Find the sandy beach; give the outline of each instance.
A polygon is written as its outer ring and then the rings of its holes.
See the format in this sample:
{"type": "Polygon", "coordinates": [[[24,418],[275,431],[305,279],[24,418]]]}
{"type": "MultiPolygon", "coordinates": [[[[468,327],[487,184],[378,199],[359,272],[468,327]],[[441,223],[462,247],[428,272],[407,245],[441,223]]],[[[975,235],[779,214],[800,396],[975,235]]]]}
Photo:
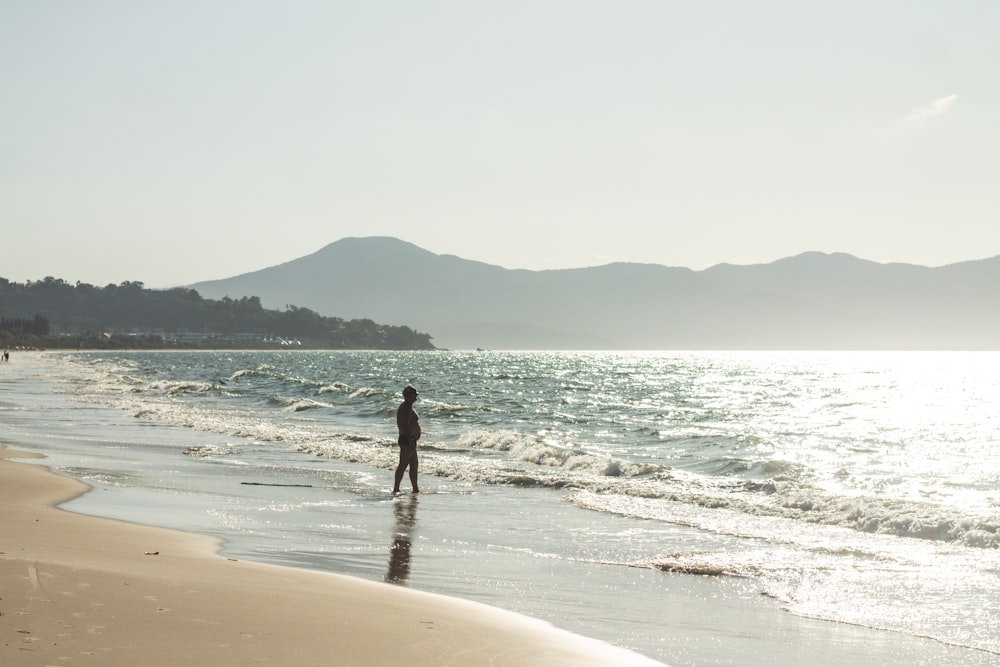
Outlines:
{"type": "Polygon", "coordinates": [[[564,632],[539,621],[478,604],[342,576],[232,560],[216,554],[217,543],[211,538],[74,514],[58,509],[57,505],[88,490],[82,483],[55,475],[43,467],[16,462],[23,454],[3,449],[0,464],[0,504],[3,508],[0,535],[0,661],[4,666],[73,665],[277,665],[638,665],[659,663],[597,641],[564,632]]]}

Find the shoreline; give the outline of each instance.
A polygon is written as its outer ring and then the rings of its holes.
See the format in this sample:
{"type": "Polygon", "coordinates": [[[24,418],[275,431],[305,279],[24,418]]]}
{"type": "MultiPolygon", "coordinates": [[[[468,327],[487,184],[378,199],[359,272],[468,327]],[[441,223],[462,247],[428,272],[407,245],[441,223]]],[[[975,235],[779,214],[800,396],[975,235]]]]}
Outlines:
{"type": "MultiPolygon", "coordinates": [[[[155,538],[127,546],[134,562],[177,557],[184,542],[203,560],[213,559],[232,568],[238,560],[285,572],[313,574],[293,602],[255,583],[253,566],[238,576],[239,584],[263,592],[231,595],[197,577],[169,601],[170,588],[145,591],[138,602],[160,602],[152,611],[122,605],[122,619],[146,612],[139,634],[119,633],[115,641],[142,644],[133,661],[98,652],[117,647],[91,636],[78,654],[29,654],[43,642],[61,642],[75,633],[100,634],[117,628],[118,620],[102,622],[88,612],[110,605],[90,596],[91,606],[66,607],[71,597],[89,595],[97,578],[74,564],[60,575],[77,578],[27,607],[29,589],[6,593],[47,578],[29,570],[30,559],[10,571],[3,560],[12,555],[5,478],[0,477],[0,557],[0,665],[81,664],[172,664],[185,659],[198,664],[383,664],[397,657],[416,664],[636,664],[634,654],[623,657],[618,645],[671,665],[812,665],[877,664],[908,667],[944,664],[978,667],[995,664],[996,653],[867,624],[853,625],[794,614],[748,579],[707,577],[609,565],[633,563],[628,553],[595,562],[578,558],[536,558],[555,525],[564,536],[585,535],[607,540],[622,534],[619,517],[578,513],[546,492],[498,486],[477,490],[474,503],[447,491],[421,494],[420,521],[399,514],[399,502],[386,503],[377,490],[386,473],[350,462],[304,459],[285,470],[289,455],[272,456],[271,443],[250,450],[259,465],[249,477],[242,467],[208,466],[178,452],[226,444],[236,437],[143,418],[129,406],[71,399],[91,386],[55,351],[20,355],[0,376],[0,458],[22,458],[36,459],[17,467],[50,472],[39,484],[71,484],[50,506],[72,517],[101,517],[119,527],[152,527],[155,538]],[[481,630],[445,631],[471,647],[468,653],[432,655],[405,649],[416,641],[439,638],[441,622],[403,634],[396,627],[431,619],[420,612],[441,599],[464,606],[453,615],[456,627],[478,618],[481,630]],[[190,630],[172,618],[197,592],[233,600],[194,618],[199,623],[214,623],[218,633],[201,638],[209,649],[180,652],[173,644],[190,630]],[[399,530],[416,540],[418,561],[402,587],[384,583],[391,574],[399,530]],[[390,586],[388,593],[426,591],[430,597],[414,601],[407,615],[394,608],[369,616],[379,586],[390,586]],[[275,628],[281,647],[274,653],[248,651],[228,660],[220,658],[222,645],[255,641],[275,628]],[[262,487],[248,491],[237,482],[257,478],[280,482],[323,480],[321,491],[287,493],[262,487]],[[340,597],[340,608],[328,613],[316,593],[339,585],[330,576],[368,584],[340,597]],[[54,603],[64,603],[43,637],[39,629],[11,622],[10,614],[50,613],[54,603]],[[524,643],[537,630],[551,643],[565,641],[555,660],[524,643]],[[598,642],[585,656],[565,657],[565,649],[587,641],[598,642]],[[292,641],[284,624],[297,620],[310,625],[292,641]],[[353,657],[353,640],[371,645],[370,656],[353,657]],[[256,619],[256,632],[243,620],[251,609],[275,622],[256,619]],[[515,627],[493,646],[495,625],[515,627]],[[151,626],[170,621],[176,629],[167,635],[151,626]],[[161,662],[150,662],[150,655],[171,651],[161,662]],[[545,523],[521,520],[536,511],[545,523]],[[313,646],[307,656],[298,645],[313,646]],[[354,622],[360,630],[340,629],[354,622]]],[[[97,569],[103,574],[123,550],[103,544],[97,569]]],[[[641,553],[678,541],[666,531],[641,553]]],[[[107,578],[98,585],[101,591],[124,585],[107,578]]],[[[38,525],[17,534],[33,535],[38,525]]]]}
{"type": "Polygon", "coordinates": [[[4,507],[0,540],[0,654],[4,665],[69,664],[171,666],[181,663],[224,665],[271,664],[385,664],[397,662],[419,665],[652,665],[661,663],[606,643],[560,630],[544,622],[477,603],[336,574],[229,559],[218,554],[219,540],[205,536],[72,513],[58,506],[91,490],[86,484],[19,460],[39,457],[0,447],[0,506],[4,507]]]}

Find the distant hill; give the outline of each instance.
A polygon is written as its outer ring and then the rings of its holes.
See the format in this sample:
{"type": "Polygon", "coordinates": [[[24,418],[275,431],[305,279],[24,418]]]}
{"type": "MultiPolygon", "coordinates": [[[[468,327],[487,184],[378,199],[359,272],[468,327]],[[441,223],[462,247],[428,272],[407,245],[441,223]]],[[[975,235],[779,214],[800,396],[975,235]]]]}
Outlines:
{"type": "Polygon", "coordinates": [[[190,285],[207,298],[258,296],[266,308],[305,307],[324,315],[345,318],[367,318],[429,332],[438,347],[516,349],[1000,349],[1000,257],[933,268],[903,264],[880,264],[844,254],[807,253],[758,266],[719,265],[703,271],[644,264],[612,264],[590,268],[544,271],[513,270],[447,255],[438,255],[396,238],[345,238],[301,259],[230,278],[190,285]]]}
{"type": "Polygon", "coordinates": [[[300,307],[277,310],[266,310],[256,296],[207,300],[191,289],[151,290],[134,281],[101,288],[82,283],[72,285],[61,279],[48,277],[43,280],[21,284],[0,278],[0,341],[4,346],[112,348],[198,347],[280,348],[287,345],[318,349],[395,349],[418,350],[434,349],[429,335],[417,332],[406,326],[384,326],[364,317],[351,320],[323,316],[309,309],[300,307]]]}

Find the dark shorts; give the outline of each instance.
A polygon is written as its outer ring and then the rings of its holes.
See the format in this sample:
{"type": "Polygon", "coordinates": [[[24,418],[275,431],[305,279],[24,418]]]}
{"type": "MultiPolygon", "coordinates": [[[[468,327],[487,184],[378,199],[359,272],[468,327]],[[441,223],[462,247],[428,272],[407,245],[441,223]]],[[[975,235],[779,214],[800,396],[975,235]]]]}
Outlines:
{"type": "Polygon", "coordinates": [[[398,439],[398,445],[401,447],[416,447],[417,439],[409,436],[404,436],[400,435],[398,439]]]}

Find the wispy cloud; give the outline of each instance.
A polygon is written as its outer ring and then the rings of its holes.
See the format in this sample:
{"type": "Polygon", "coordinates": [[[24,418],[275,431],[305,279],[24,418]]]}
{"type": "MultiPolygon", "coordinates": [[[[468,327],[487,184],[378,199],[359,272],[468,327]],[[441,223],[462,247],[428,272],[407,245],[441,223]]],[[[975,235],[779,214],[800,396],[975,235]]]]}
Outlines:
{"type": "Polygon", "coordinates": [[[918,128],[924,126],[934,118],[947,113],[957,100],[957,94],[952,94],[920,105],[910,110],[903,119],[901,124],[907,128],[918,128]]]}

